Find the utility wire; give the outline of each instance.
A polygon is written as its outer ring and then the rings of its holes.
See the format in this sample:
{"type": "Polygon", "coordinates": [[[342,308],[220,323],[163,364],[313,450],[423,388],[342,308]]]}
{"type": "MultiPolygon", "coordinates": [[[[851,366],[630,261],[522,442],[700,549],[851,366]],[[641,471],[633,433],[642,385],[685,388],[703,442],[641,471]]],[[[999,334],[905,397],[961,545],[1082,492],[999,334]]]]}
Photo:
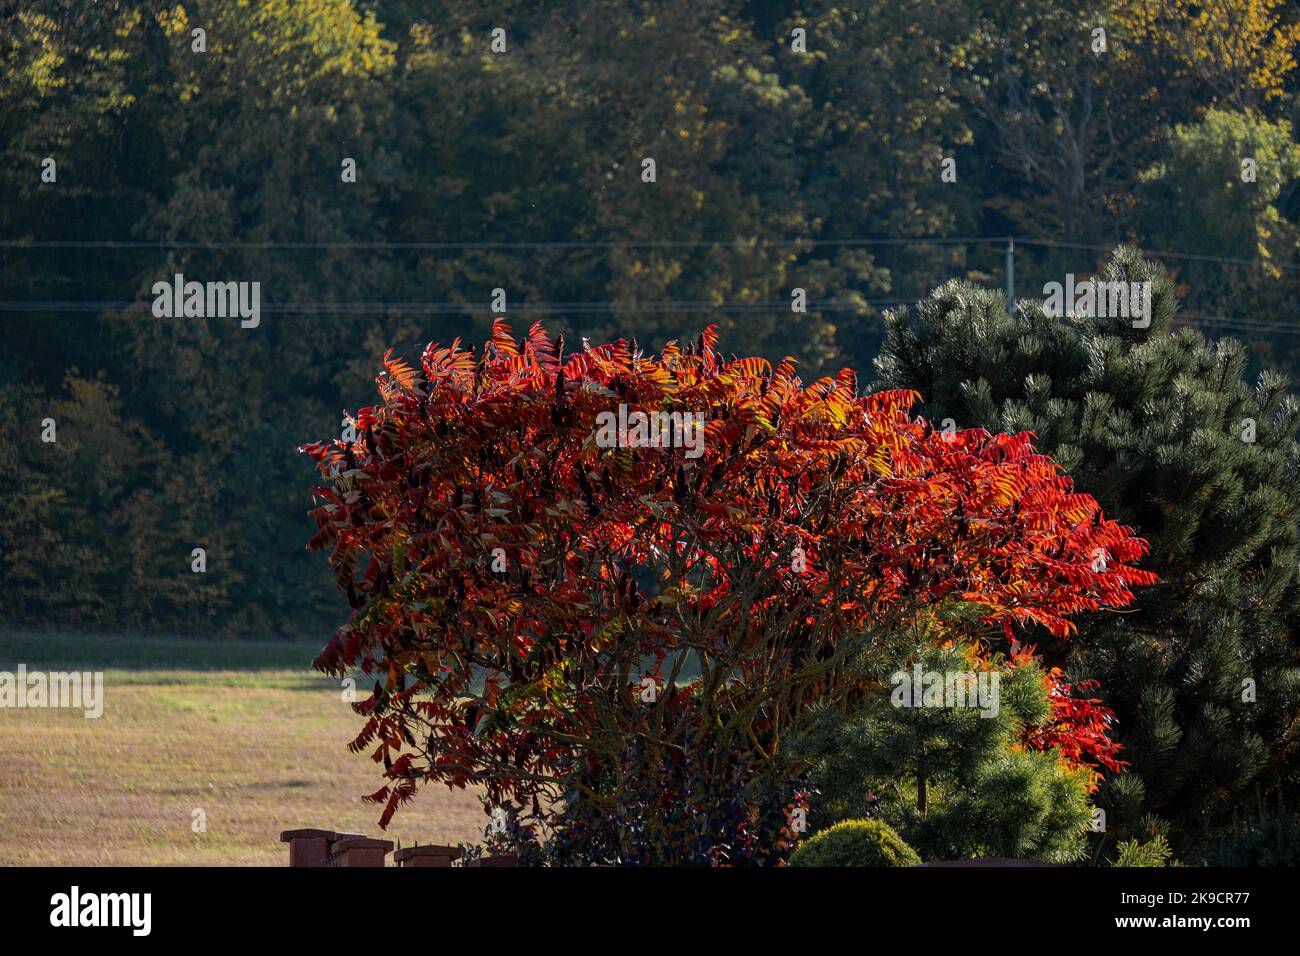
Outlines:
{"type": "Polygon", "coordinates": [[[179,249],[331,250],[363,249],[378,250],[505,250],[624,249],[736,247],[780,247],[799,246],[822,247],[912,245],[1004,244],[1008,237],[901,237],[822,239],[771,239],[752,238],[703,240],[621,241],[585,241],[581,240],[524,242],[502,241],[398,242],[236,242],[117,240],[0,240],[0,248],[39,249],[111,248],[163,250],[179,249]]]}
{"type": "MultiPolygon", "coordinates": [[[[911,246],[920,245],[1000,245],[1012,242],[1027,246],[1108,251],[1123,240],[1100,244],[1012,236],[863,237],[840,239],[729,239],[713,240],[508,242],[504,241],[390,242],[384,241],[338,242],[237,242],[118,240],[0,240],[0,248],[17,250],[76,249],[175,250],[346,250],[405,251],[491,250],[514,251],[706,248],[911,246]]],[[[606,314],[621,311],[661,314],[693,313],[788,314],[789,302],[724,304],[708,302],[669,301],[650,303],[595,302],[583,303],[515,303],[509,311],[525,314],[534,313],[606,314]]],[[[345,302],[337,303],[269,303],[260,310],[270,314],[427,314],[461,315],[493,314],[490,310],[463,303],[381,302],[345,302]]],[[[0,312],[63,312],[141,311],[147,306],[140,302],[55,301],[10,301],[0,301],[0,312]]],[[[1216,256],[1170,250],[1143,250],[1144,254],[1158,258],[1275,268],[1287,272],[1300,271],[1300,266],[1267,262],[1262,259],[1216,256]]],[[[854,301],[807,302],[810,313],[861,314],[862,306],[877,308],[910,304],[925,297],[921,296],[854,301]]],[[[1218,316],[1193,319],[1198,323],[1219,325],[1237,330],[1294,334],[1299,331],[1294,325],[1242,317],[1218,316]]]]}
{"type": "MultiPolygon", "coordinates": [[[[1260,258],[1227,257],[1168,250],[1148,250],[1139,246],[1143,255],[1152,258],[1177,259],[1275,268],[1281,271],[1300,271],[1300,265],[1281,264],[1260,258]]],[[[1041,239],[1034,239],[1015,237],[1015,243],[1024,245],[1108,251],[1118,245],[1137,245],[1131,241],[1117,240],[1110,244],[1093,244],[1041,239]]]]}
{"type": "MultiPolygon", "coordinates": [[[[509,315],[519,313],[605,314],[614,312],[677,313],[774,313],[791,314],[790,301],[722,304],[686,301],[646,302],[598,302],[576,303],[521,302],[510,304],[506,312],[496,312],[485,306],[451,302],[348,302],[326,303],[269,303],[260,307],[260,312],[271,314],[381,314],[394,313],[472,315],[509,315]]],[[[0,312],[76,312],[149,311],[149,302],[73,301],[22,301],[0,301],[0,312]]],[[[809,313],[857,313],[864,306],[876,307],[914,303],[919,297],[854,301],[836,300],[806,302],[809,313]]]]}
{"type": "MultiPolygon", "coordinates": [[[[1016,236],[930,236],[926,237],[858,237],[839,239],[798,238],[794,239],[742,238],[695,240],[677,240],[455,241],[345,241],[323,242],[140,240],[0,240],[0,249],[105,249],[176,250],[359,250],[394,251],[501,250],[505,251],[647,249],[749,247],[852,247],[930,245],[1003,245],[1009,242],[1021,245],[1107,252],[1118,245],[1135,244],[1128,240],[1118,239],[1099,244],[1016,236]]],[[[1281,271],[1300,271],[1300,265],[1273,262],[1259,258],[1221,256],[1172,250],[1143,250],[1143,254],[1159,258],[1276,268],[1281,271]]]]}

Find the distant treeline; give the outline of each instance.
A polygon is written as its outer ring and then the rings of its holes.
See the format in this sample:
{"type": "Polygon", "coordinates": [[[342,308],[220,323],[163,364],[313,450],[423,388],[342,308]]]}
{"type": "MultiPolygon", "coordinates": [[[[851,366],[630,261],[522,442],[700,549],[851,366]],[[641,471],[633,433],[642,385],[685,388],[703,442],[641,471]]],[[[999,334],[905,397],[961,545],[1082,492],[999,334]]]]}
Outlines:
{"type": "Polygon", "coordinates": [[[408,356],[428,340],[483,341],[497,304],[520,331],[539,318],[570,341],[634,336],[648,349],[716,322],[727,349],[776,359],[792,354],[808,376],[850,364],[868,381],[883,335],[882,310],[957,277],[1003,288],[1005,235],[1036,240],[1016,247],[1016,292],[1038,297],[1045,283],[1094,272],[1114,239],[1134,240],[1166,265],[1184,303],[1177,320],[1245,339],[1253,364],[1297,369],[1300,72],[1295,61],[1300,9],[1279,0],[1144,2],[863,0],[855,3],[555,0],[546,3],[299,0],[79,3],[36,1],[0,18],[0,494],[0,588],[6,621],[22,626],[319,635],[345,612],[323,561],[304,552],[313,471],[296,446],[338,431],[344,412],[371,403],[379,358],[389,346],[408,356]],[[149,289],[179,273],[194,281],[260,282],[261,322],[253,329],[230,317],[154,317],[149,289]],[[800,289],[808,311],[791,312],[800,289]]]}

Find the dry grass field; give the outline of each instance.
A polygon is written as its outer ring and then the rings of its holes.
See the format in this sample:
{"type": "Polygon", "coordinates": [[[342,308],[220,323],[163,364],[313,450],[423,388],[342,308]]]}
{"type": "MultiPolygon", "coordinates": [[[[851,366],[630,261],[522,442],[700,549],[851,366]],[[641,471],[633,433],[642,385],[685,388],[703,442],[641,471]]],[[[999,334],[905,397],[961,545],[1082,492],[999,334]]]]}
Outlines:
{"type": "MultiPolygon", "coordinates": [[[[379,808],[359,798],[381,785],[375,763],[346,749],[360,720],[342,700],[337,683],[311,674],[307,667],[315,648],[299,644],[11,634],[0,636],[0,670],[13,672],[20,661],[31,670],[104,669],[104,714],[89,720],[79,710],[0,708],[0,865],[286,865],[287,849],[277,841],[281,829],[312,826],[378,835],[379,808]],[[206,832],[193,832],[194,810],[206,814],[206,832]]],[[[474,841],[487,821],[474,792],[428,791],[395,818],[386,836],[404,843],[474,841]]]]}

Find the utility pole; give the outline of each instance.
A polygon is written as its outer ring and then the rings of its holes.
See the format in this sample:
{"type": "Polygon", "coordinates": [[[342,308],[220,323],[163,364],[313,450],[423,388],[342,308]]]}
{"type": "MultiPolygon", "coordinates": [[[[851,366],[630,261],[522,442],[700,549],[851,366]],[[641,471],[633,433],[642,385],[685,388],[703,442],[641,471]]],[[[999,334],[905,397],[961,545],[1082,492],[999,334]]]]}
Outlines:
{"type": "Polygon", "coordinates": [[[1014,237],[1008,237],[1006,251],[1006,303],[1008,315],[1015,316],[1015,283],[1014,260],[1014,237]]]}

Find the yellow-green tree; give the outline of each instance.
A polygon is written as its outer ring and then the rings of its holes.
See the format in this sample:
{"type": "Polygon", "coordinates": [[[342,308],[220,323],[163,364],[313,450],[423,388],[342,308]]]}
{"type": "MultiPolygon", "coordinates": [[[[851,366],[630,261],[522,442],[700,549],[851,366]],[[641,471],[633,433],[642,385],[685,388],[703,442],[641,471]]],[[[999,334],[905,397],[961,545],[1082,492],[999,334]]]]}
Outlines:
{"type": "Polygon", "coordinates": [[[1282,17],[1287,0],[1207,0],[1194,4],[1172,0],[1113,0],[1110,13],[1127,31],[1134,45],[1120,52],[1124,58],[1157,54],[1176,64],[1177,71],[1194,79],[1214,100],[1240,108],[1250,108],[1283,95],[1288,78],[1297,65],[1296,48],[1300,41],[1300,21],[1285,22],[1282,17]]]}

